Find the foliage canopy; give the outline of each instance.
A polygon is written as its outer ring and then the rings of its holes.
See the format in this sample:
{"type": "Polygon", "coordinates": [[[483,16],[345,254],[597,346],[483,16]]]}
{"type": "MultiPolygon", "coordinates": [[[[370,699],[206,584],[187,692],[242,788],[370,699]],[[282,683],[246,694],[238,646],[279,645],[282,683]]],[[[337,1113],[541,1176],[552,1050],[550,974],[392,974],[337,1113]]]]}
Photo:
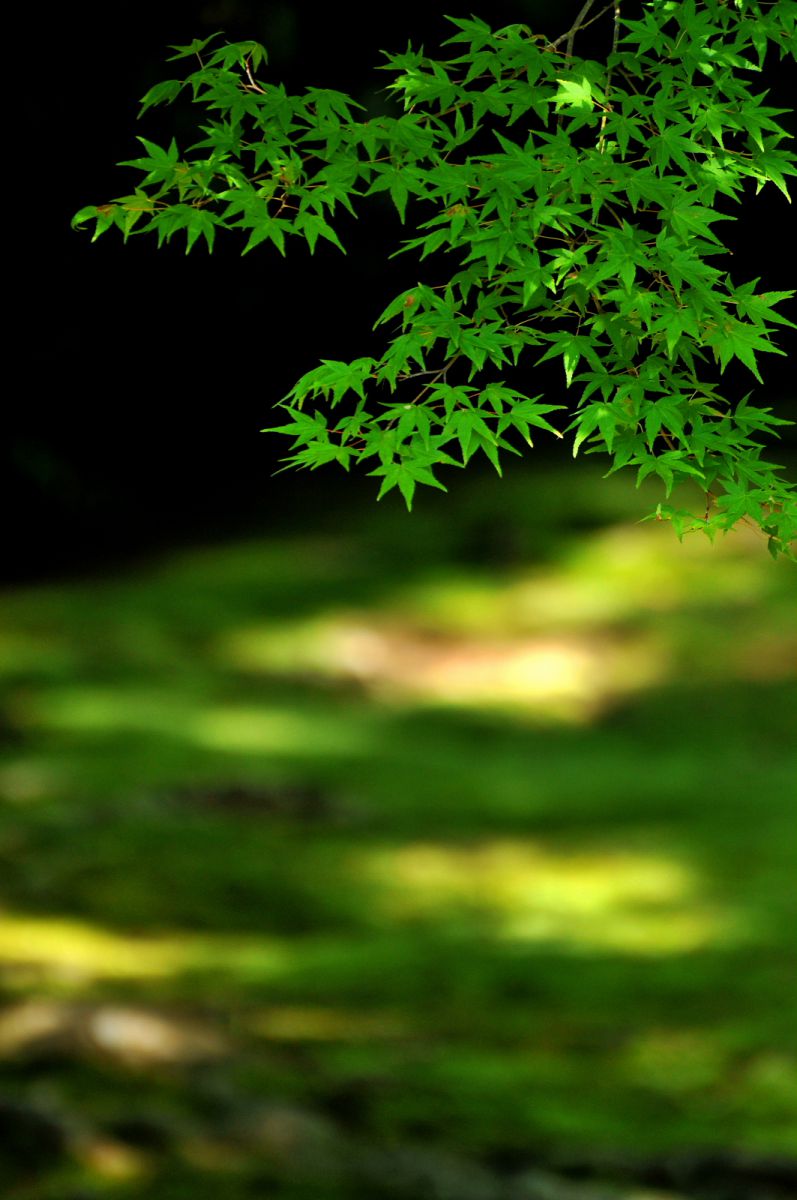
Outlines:
{"type": "Polygon", "coordinates": [[[396,111],[370,117],[341,91],[313,88],[295,96],[265,77],[266,49],[254,41],[220,45],[218,35],[174,48],[173,60],[198,64],[189,74],[159,83],[144,96],[142,110],[172,101],[186,89],[204,112],[199,139],[186,152],[141,138],[143,154],[123,164],[144,174],[131,194],[77,212],[76,226],[94,220],[94,239],[114,226],[125,235],[154,231],[159,245],[184,232],[188,252],[201,237],[212,250],[217,229],[242,231],[244,255],[266,241],[284,255],[289,238],[305,238],[311,252],[322,238],[343,249],[333,223],[336,209],[384,191],[413,230],[396,252],[416,254],[424,277],[389,302],[375,323],[389,334],[382,352],[348,361],[326,360],[300,378],[281,403],[286,419],[273,429],[293,441],[287,464],[301,467],[364,462],[380,481],[379,497],[397,487],[410,507],[418,483],[443,489],[436,472],[442,465],[463,466],[481,452],[501,471],[501,453],[515,452],[538,431],[573,435],[573,452],[609,452],[613,471],[626,466],[662,480],[667,498],[650,516],[671,520],[678,534],[697,528],[712,536],[746,519],[763,528],[773,554],[788,553],[797,533],[797,491],[763,455],[762,441],[787,422],[751,399],[724,396],[719,378],[734,358],[761,384],[758,354],[782,352],[771,341],[775,325],[795,326],[777,308],[793,291],[757,291],[758,279],[737,283],[717,261],[729,252],[716,228],[749,193],[771,183],[788,198],[786,177],[797,174],[797,156],[784,147],[783,110],[768,105],[758,77],[772,52],[797,59],[796,0],[658,0],[625,6],[616,0],[596,12],[587,0],[571,29],[552,41],[517,23],[495,31],[478,18],[452,19],[449,56],[437,59],[413,48],[385,57],[396,111]],[[570,409],[518,389],[533,363],[557,358],[576,397],[570,409]],[[607,22],[608,53],[602,61],[574,53],[579,31],[599,18],[607,22]],[[690,481],[700,500],[689,509],[669,502],[675,485],[690,481]]]}

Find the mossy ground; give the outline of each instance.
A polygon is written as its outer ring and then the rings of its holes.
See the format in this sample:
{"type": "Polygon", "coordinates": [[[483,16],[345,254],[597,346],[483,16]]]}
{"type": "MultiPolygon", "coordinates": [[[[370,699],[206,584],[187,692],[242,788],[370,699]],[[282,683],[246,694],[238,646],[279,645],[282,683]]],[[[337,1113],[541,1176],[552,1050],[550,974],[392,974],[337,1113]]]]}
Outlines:
{"type": "Polygon", "coordinates": [[[714,547],[635,520],[645,509],[637,494],[587,471],[479,481],[406,517],[396,504],[323,514],[314,530],[168,554],[115,576],[10,591],[1,599],[5,742],[0,763],[0,949],[6,1096],[51,1113],[70,1130],[67,1156],[13,1165],[15,1196],[29,1200],[95,1195],[195,1198],[350,1196],[346,1183],[305,1181],[268,1141],[241,1132],[263,1105],[329,1116],[347,1136],[378,1145],[424,1144],[495,1163],[552,1162],[711,1147],[786,1153],[797,1137],[792,1020],[795,647],[794,566],[771,562],[759,540],[743,531],[714,547]]]}

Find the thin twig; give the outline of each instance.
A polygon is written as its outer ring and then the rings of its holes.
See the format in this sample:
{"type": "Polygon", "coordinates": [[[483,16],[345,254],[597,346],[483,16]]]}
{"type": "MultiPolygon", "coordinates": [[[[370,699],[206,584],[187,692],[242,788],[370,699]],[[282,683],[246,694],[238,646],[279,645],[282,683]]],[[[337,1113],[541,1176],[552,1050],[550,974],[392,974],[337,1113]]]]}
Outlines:
{"type": "MultiPolygon", "coordinates": [[[[611,109],[609,98],[611,89],[613,68],[612,63],[608,70],[604,98],[606,106],[601,120],[598,143],[598,153],[603,153],[605,142],[605,129],[608,113],[611,109]]],[[[612,56],[616,53],[619,40],[620,14],[621,0],[613,0],[614,15],[613,24],[612,56]]]]}
{"type": "Polygon", "coordinates": [[[616,53],[619,40],[620,10],[621,4],[621,0],[614,0],[614,18],[613,31],[612,54],[616,53]]]}
{"type": "Polygon", "coordinates": [[[266,90],[259,86],[255,81],[252,75],[249,61],[247,58],[244,63],[244,67],[246,75],[249,81],[249,88],[260,94],[265,95],[267,94],[266,90]]]}
{"type": "Polygon", "coordinates": [[[448,372],[450,369],[462,355],[458,353],[446,362],[446,363],[434,376],[426,386],[414,397],[410,403],[417,404],[422,398],[440,378],[446,381],[448,372]]]}
{"type": "Polygon", "coordinates": [[[546,46],[546,50],[553,50],[565,40],[566,44],[565,54],[570,57],[572,53],[575,36],[578,31],[590,24],[612,8],[614,3],[609,4],[597,14],[588,22],[586,19],[596,0],[587,0],[583,6],[571,28],[546,46]]]}
{"type": "Polygon", "coordinates": [[[401,374],[397,377],[399,382],[404,382],[411,379],[439,375],[439,368],[434,368],[432,369],[419,371],[405,374],[401,374]]]}

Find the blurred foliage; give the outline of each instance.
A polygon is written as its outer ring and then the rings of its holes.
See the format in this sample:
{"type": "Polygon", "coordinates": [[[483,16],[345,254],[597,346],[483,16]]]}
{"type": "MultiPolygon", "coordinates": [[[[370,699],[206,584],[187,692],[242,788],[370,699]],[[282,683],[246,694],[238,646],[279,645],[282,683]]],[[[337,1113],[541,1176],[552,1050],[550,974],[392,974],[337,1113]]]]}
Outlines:
{"type": "MultiPolygon", "coordinates": [[[[125,574],[8,592],[2,599],[3,746],[0,761],[0,1053],[4,1057],[2,1172],[18,1200],[115,1196],[152,1198],[456,1196],[458,1200],[543,1196],[540,1166],[612,1181],[687,1152],[786,1156],[797,1133],[791,999],[795,660],[794,567],[769,561],[751,530],[711,547],[635,521],[627,488],[570,470],[479,481],[407,518],[394,506],[324,514],[311,532],[164,555],[125,574]],[[515,1190],[495,1190],[513,1172],[515,1190]]],[[[781,1196],[787,1192],[695,1190],[688,1195],[781,1196]]]]}

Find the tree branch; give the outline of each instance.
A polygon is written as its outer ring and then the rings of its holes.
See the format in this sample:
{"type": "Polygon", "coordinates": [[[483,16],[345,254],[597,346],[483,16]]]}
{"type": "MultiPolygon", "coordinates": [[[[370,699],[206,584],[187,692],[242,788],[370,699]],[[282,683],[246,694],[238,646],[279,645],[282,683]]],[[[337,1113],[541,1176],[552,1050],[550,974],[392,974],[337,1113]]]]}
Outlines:
{"type": "Polygon", "coordinates": [[[595,15],[590,21],[586,19],[596,0],[586,0],[570,29],[548,44],[546,49],[553,50],[565,40],[566,44],[565,54],[569,57],[572,55],[574,40],[578,31],[597,20],[608,11],[614,7],[614,3],[608,4],[595,15]]]}
{"type": "MultiPolygon", "coordinates": [[[[601,121],[598,145],[599,152],[603,153],[605,142],[605,129],[608,113],[612,108],[609,98],[611,88],[614,65],[612,62],[609,67],[607,75],[605,93],[604,97],[606,105],[601,121]]],[[[611,54],[615,55],[619,40],[619,35],[621,0],[613,0],[614,15],[613,20],[613,36],[611,54]]]]}

